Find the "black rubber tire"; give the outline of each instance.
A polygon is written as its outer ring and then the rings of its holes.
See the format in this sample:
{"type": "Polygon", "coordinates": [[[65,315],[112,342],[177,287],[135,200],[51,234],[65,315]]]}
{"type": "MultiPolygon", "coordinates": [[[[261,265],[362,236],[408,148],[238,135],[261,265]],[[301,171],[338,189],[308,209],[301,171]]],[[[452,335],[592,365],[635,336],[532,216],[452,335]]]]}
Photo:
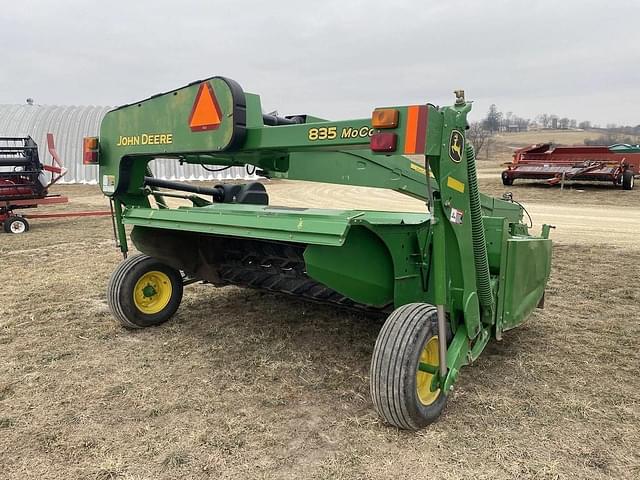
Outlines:
{"type": "Polygon", "coordinates": [[[159,325],[170,319],[176,312],[181,302],[183,294],[183,280],[179,271],[147,255],[138,254],[129,257],[121,263],[111,276],[107,289],[107,297],[109,308],[116,319],[126,328],[142,328],[159,325]],[[144,274],[151,271],[159,271],[167,275],[171,282],[172,291],[168,303],[160,312],[153,314],[147,314],[139,310],[134,303],[133,294],[136,283],[144,274]]]}
{"type": "Polygon", "coordinates": [[[513,185],[513,179],[510,177],[509,176],[506,171],[503,171],[501,175],[502,182],[504,186],[509,186],[513,185]]]}
{"type": "Polygon", "coordinates": [[[7,233],[17,234],[26,233],[30,227],[28,222],[25,218],[17,216],[13,216],[4,221],[4,231],[7,233]],[[16,224],[22,224],[25,228],[21,231],[16,231],[12,228],[16,224]]]}
{"type": "MultiPolygon", "coordinates": [[[[418,396],[416,384],[416,376],[420,355],[428,340],[438,332],[436,307],[421,303],[410,303],[402,306],[393,311],[384,324],[377,338],[373,353],[370,374],[370,392],[375,409],[385,422],[398,428],[408,430],[418,430],[436,421],[446,406],[447,396],[441,392],[435,401],[429,405],[423,405],[418,396]]],[[[450,332],[447,332],[447,340],[450,341],[450,332]]]]}
{"type": "Polygon", "coordinates": [[[622,173],[622,188],[625,190],[633,190],[635,181],[634,176],[634,172],[628,170],[622,173]]]}

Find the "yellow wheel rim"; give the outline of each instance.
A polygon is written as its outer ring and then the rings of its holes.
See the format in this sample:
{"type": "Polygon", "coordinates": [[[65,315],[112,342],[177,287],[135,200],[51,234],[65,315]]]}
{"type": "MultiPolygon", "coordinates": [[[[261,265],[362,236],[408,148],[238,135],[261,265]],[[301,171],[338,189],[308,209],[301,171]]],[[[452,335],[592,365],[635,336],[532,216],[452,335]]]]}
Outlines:
{"type": "MultiPolygon", "coordinates": [[[[416,374],[416,384],[417,392],[420,402],[424,405],[431,405],[438,397],[440,393],[440,389],[431,392],[431,386],[434,375],[430,373],[418,370],[416,374]]],[[[439,355],[438,336],[433,336],[427,342],[420,356],[419,362],[428,364],[434,366],[439,366],[439,355]]]]}
{"type": "Polygon", "coordinates": [[[133,296],[134,304],[142,313],[152,315],[161,312],[168,304],[171,298],[172,292],[172,287],[170,277],[161,271],[150,271],[141,276],[136,283],[134,287],[133,296]]]}

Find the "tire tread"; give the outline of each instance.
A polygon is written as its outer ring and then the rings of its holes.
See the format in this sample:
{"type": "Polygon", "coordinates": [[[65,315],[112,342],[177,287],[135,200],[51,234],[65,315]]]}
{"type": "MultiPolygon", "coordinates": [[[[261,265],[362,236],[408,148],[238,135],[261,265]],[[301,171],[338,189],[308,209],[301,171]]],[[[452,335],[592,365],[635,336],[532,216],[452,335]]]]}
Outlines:
{"type": "MultiPolygon", "coordinates": [[[[384,324],[378,336],[372,357],[370,380],[370,387],[373,404],[375,409],[386,422],[401,429],[416,430],[431,422],[432,418],[425,419],[417,418],[409,410],[408,403],[416,393],[408,390],[404,378],[415,373],[415,366],[407,364],[407,359],[411,358],[418,347],[421,329],[430,328],[430,334],[437,334],[437,319],[436,307],[421,303],[413,303],[404,305],[393,311],[384,324]],[[407,368],[413,369],[408,373],[407,368]]],[[[444,402],[438,401],[434,418],[438,415],[444,406],[444,402]]]]}

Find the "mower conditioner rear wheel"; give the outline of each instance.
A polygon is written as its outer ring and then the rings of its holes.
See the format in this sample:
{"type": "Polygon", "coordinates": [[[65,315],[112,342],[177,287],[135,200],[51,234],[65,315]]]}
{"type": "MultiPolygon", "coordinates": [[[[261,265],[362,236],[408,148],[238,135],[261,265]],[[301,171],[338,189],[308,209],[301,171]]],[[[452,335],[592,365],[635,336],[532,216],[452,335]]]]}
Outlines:
{"type": "Polygon", "coordinates": [[[379,415],[388,423],[402,429],[417,430],[437,420],[446,405],[447,397],[440,389],[431,390],[431,385],[434,375],[417,369],[421,361],[436,368],[439,364],[438,341],[437,310],[431,304],[413,303],[400,306],[388,317],[379,334],[374,349],[370,373],[370,389],[374,406],[379,415]]]}
{"type": "Polygon", "coordinates": [[[633,190],[635,181],[634,177],[634,173],[632,171],[626,170],[622,175],[622,188],[625,190],[633,190]]]}
{"type": "Polygon", "coordinates": [[[513,185],[513,178],[512,178],[508,175],[507,171],[503,171],[501,175],[502,182],[504,186],[509,186],[513,185]]]}
{"type": "Polygon", "coordinates": [[[19,234],[27,232],[29,229],[29,223],[25,218],[17,216],[13,216],[4,221],[4,228],[5,232],[15,234],[19,234]]]}
{"type": "Polygon", "coordinates": [[[154,258],[141,254],[130,257],[123,261],[113,273],[108,284],[108,303],[111,311],[123,326],[129,328],[142,328],[161,324],[169,320],[179,307],[183,293],[183,282],[180,272],[154,258]]]}

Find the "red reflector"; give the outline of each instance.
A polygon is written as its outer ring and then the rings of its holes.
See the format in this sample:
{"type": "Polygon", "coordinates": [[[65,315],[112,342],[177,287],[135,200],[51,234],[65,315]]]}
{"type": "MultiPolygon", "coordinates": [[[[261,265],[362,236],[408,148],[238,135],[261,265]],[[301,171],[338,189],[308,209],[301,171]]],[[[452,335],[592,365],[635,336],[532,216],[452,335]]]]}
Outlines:
{"type": "Polygon", "coordinates": [[[83,164],[86,165],[94,165],[98,164],[98,151],[87,151],[83,153],[83,164]]]}
{"type": "Polygon", "coordinates": [[[370,147],[372,151],[377,152],[392,152],[396,150],[397,139],[397,135],[395,133],[383,132],[373,134],[370,141],[370,147]]]}

